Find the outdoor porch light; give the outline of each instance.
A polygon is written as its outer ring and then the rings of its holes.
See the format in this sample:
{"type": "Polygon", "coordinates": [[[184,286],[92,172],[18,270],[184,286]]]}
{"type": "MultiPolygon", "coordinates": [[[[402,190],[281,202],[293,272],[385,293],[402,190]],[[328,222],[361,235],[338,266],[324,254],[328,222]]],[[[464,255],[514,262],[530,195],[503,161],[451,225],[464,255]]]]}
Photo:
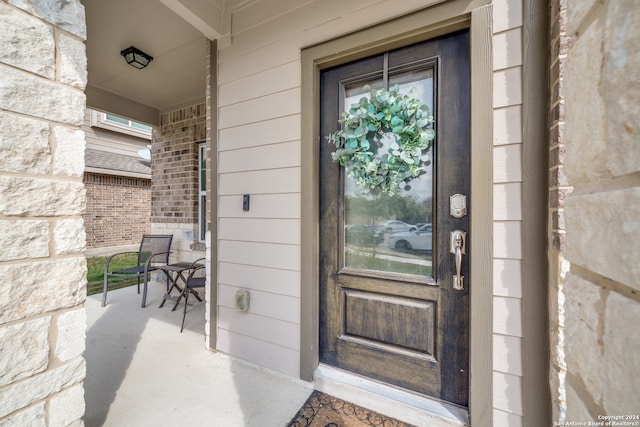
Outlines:
{"type": "Polygon", "coordinates": [[[125,59],[128,64],[138,69],[142,69],[146,67],[153,59],[153,57],[132,46],[131,46],[121,51],[121,54],[125,59]]]}

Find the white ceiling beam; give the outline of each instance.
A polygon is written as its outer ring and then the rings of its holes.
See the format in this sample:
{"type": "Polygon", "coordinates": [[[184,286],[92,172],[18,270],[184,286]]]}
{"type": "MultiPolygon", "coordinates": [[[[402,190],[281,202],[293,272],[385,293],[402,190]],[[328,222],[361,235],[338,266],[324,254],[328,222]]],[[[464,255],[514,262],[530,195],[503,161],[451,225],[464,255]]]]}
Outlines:
{"type": "Polygon", "coordinates": [[[199,31],[210,40],[214,40],[219,38],[224,34],[223,21],[223,13],[224,1],[204,0],[161,0],[159,1],[199,31]]]}

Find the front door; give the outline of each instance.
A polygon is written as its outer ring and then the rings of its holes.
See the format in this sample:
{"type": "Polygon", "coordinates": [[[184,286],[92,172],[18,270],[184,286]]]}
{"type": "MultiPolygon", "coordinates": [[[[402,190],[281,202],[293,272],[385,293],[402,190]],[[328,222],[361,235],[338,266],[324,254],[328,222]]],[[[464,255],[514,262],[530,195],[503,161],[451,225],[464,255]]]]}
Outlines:
{"type": "Polygon", "coordinates": [[[323,71],[321,75],[320,164],[320,362],[396,386],[464,406],[468,406],[469,362],[469,290],[473,281],[468,277],[469,239],[470,162],[470,98],[469,33],[464,31],[370,57],[323,71]],[[373,89],[394,87],[429,107],[434,117],[435,139],[432,148],[422,154],[430,159],[423,174],[408,181],[395,195],[363,190],[330,156],[336,147],[324,138],[338,130],[340,115],[373,89]],[[462,277],[456,284],[458,266],[462,277]],[[452,237],[453,231],[463,231],[452,237]]]}

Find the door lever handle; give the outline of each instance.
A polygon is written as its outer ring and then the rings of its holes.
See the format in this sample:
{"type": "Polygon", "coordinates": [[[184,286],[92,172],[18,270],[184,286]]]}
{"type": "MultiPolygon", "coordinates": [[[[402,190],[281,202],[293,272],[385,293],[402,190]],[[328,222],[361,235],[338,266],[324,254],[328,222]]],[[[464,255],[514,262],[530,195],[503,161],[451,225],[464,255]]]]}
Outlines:
{"type": "Polygon", "coordinates": [[[464,276],[461,275],[462,259],[462,255],[466,253],[466,232],[459,230],[455,230],[450,233],[450,253],[454,254],[455,260],[455,273],[453,277],[453,288],[460,291],[464,290],[464,276]]]}

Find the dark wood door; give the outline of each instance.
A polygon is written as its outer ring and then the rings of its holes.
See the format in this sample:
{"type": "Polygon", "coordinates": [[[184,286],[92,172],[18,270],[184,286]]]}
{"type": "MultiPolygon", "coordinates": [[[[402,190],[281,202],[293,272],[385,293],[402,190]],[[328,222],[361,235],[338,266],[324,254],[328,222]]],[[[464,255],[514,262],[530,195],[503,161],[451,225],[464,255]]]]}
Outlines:
{"type": "Polygon", "coordinates": [[[381,381],[463,406],[468,406],[469,290],[473,281],[468,275],[469,250],[461,259],[464,290],[454,290],[455,255],[450,252],[450,236],[453,229],[468,232],[469,214],[451,216],[450,197],[456,194],[465,195],[469,201],[470,143],[470,76],[468,31],[463,31],[325,70],[321,75],[320,256],[320,354],[321,362],[381,381]],[[394,196],[372,194],[361,190],[331,158],[334,146],[325,140],[326,136],[338,130],[340,114],[374,88],[395,87],[430,106],[435,118],[436,139],[430,152],[431,162],[425,174],[409,182],[407,187],[394,196]]]}

